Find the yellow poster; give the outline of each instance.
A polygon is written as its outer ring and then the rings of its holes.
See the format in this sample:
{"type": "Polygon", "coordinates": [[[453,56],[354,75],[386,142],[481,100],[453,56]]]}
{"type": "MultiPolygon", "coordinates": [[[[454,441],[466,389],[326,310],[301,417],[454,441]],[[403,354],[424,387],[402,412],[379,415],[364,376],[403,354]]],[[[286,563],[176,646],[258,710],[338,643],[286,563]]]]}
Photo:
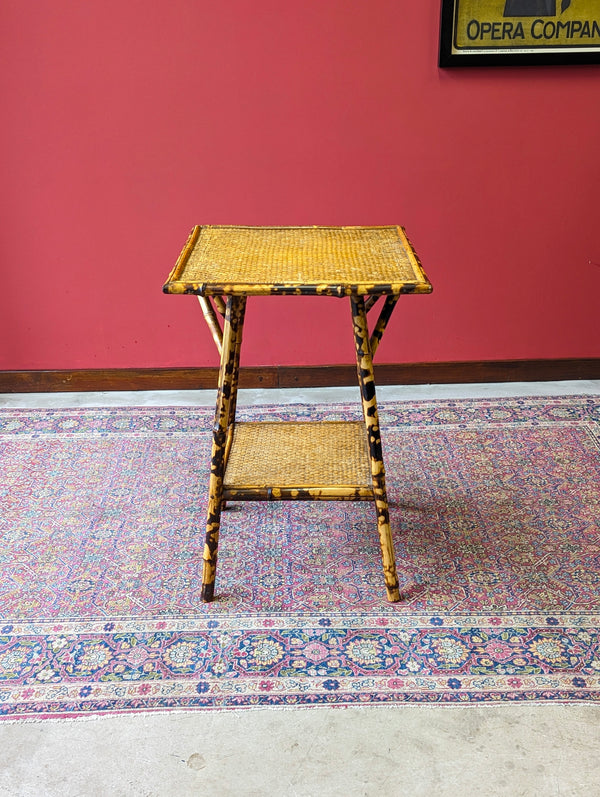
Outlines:
{"type": "Polygon", "coordinates": [[[564,49],[595,50],[600,46],[600,0],[455,0],[452,45],[453,52],[514,50],[529,51],[559,51],[564,49]]]}

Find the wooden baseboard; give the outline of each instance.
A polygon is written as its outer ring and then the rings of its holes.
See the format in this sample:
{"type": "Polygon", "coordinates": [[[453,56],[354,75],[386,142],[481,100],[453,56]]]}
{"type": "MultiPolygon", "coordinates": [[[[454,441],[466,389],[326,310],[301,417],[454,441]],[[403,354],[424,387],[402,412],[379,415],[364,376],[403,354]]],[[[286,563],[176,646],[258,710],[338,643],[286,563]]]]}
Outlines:
{"type": "MultiPolygon", "coordinates": [[[[208,389],[216,389],[218,369],[213,367],[187,368],[88,369],[66,370],[0,371],[0,393],[119,391],[208,389]]],[[[518,360],[397,364],[375,365],[376,384],[437,384],[503,382],[552,381],[588,379],[600,379],[600,358],[582,359],[518,360]]],[[[356,369],[354,365],[336,365],[332,366],[284,366],[241,368],[240,387],[251,388],[331,387],[356,384],[356,369]]]]}

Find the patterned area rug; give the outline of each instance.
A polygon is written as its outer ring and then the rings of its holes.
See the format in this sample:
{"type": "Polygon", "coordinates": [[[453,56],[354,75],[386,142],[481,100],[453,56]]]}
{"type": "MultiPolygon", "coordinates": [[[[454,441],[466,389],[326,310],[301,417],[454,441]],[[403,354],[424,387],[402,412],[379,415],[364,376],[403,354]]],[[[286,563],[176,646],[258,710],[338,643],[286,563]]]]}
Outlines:
{"type": "MultiPolygon", "coordinates": [[[[223,516],[216,601],[208,606],[200,602],[200,575],[212,411],[196,408],[41,410],[0,410],[0,712],[4,718],[51,717],[154,710],[261,706],[492,702],[525,700],[594,701],[600,700],[600,398],[570,397],[381,404],[391,515],[403,601],[396,605],[386,602],[373,507],[370,503],[272,503],[232,505],[223,516]]],[[[359,419],[359,406],[242,408],[241,419],[359,419]]]]}

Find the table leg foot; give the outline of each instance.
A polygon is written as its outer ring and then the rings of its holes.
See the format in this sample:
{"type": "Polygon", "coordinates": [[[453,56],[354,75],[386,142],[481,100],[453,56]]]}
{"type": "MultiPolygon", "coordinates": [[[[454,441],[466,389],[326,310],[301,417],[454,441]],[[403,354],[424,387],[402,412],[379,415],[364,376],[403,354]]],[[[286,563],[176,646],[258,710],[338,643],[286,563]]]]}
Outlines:
{"type": "Polygon", "coordinates": [[[207,584],[203,584],[201,594],[201,600],[204,602],[212,602],[214,599],[214,582],[207,584]]]}
{"type": "MultiPolygon", "coordinates": [[[[202,588],[201,596],[202,600],[207,602],[213,599],[216,576],[218,552],[218,546],[220,526],[221,502],[219,494],[209,499],[209,508],[207,528],[203,555],[202,588]]],[[[213,480],[211,476],[211,487],[213,480]]]]}
{"type": "Polygon", "coordinates": [[[377,505],[378,513],[378,527],[384,577],[388,601],[397,603],[400,599],[399,585],[396,568],[389,516],[387,505],[387,501],[383,502],[380,498],[377,505]]]}
{"type": "Polygon", "coordinates": [[[216,554],[210,560],[205,558],[203,562],[201,600],[204,602],[210,602],[214,599],[214,595],[216,571],[216,554]]]}
{"type": "Polygon", "coordinates": [[[401,598],[399,588],[397,587],[386,587],[387,594],[387,598],[389,602],[399,602],[401,598]]]}

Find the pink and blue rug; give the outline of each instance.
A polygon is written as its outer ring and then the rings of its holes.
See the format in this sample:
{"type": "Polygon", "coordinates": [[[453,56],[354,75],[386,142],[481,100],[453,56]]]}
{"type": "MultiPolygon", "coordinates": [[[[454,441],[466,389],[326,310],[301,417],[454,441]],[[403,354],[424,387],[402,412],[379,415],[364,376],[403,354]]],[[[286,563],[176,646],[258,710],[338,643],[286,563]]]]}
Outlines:
{"type": "MultiPolygon", "coordinates": [[[[373,506],[353,503],[234,504],[223,516],[216,601],[208,606],[200,602],[200,574],[212,411],[194,408],[0,410],[0,715],[5,718],[59,717],[171,709],[215,709],[266,706],[600,700],[600,401],[596,396],[394,403],[381,406],[392,522],[403,601],[393,606],[385,598],[373,506]]],[[[240,409],[243,420],[359,418],[357,406],[328,406],[240,409]]]]}

